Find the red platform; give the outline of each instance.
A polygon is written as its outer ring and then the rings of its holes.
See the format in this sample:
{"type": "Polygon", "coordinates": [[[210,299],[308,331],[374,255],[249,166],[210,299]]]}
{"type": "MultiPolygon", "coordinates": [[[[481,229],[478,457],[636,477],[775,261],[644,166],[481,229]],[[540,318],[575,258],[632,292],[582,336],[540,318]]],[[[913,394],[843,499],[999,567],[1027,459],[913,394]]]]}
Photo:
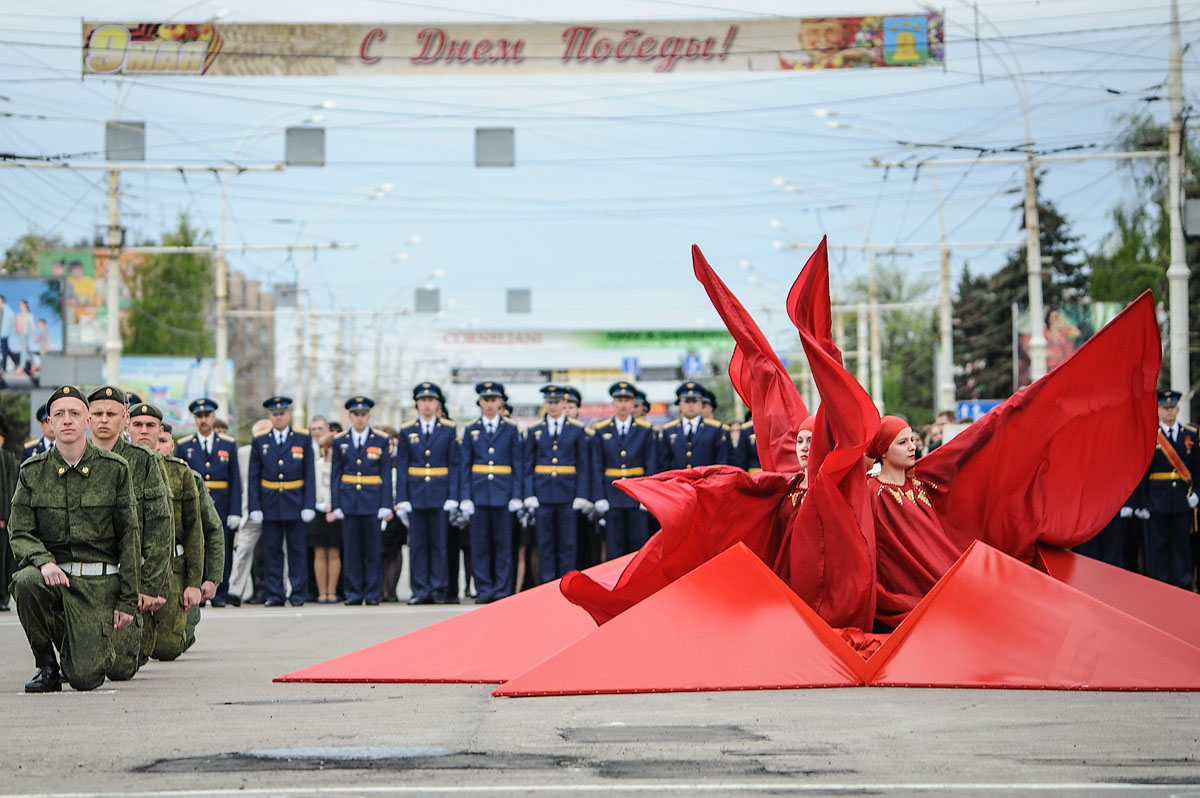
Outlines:
{"type": "MultiPolygon", "coordinates": [[[[595,624],[587,612],[565,600],[555,581],[378,644],[275,678],[275,682],[417,682],[500,683],[513,677],[595,630],[595,624]]],[[[590,568],[587,573],[600,583],[611,587],[633,554],[590,568]]]]}

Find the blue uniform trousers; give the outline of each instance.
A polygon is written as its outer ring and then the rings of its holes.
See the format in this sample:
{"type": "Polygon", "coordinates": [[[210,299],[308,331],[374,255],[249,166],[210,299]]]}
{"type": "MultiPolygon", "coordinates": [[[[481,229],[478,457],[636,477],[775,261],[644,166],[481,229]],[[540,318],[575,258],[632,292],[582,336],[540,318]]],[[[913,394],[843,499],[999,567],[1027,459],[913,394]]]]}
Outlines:
{"type": "Polygon", "coordinates": [[[541,504],[536,510],[536,523],[535,530],[538,554],[539,583],[544,584],[556,580],[575,567],[577,539],[577,523],[576,514],[570,503],[556,503],[552,504],[541,504]]]}
{"type": "Polygon", "coordinates": [[[227,601],[229,582],[233,561],[233,547],[235,532],[229,530],[225,523],[226,519],[222,519],[222,529],[224,536],[225,557],[223,574],[213,599],[215,603],[222,604],[227,601]]]}
{"type": "Polygon", "coordinates": [[[424,600],[445,598],[447,594],[446,550],[448,521],[446,512],[439,508],[426,509],[414,509],[409,517],[410,583],[412,597],[424,600]]]}
{"type": "Polygon", "coordinates": [[[1130,525],[1135,524],[1135,519],[1123,519],[1119,517],[1113,519],[1099,532],[1091,539],[1075,547],[1075,552],[1121,568],[1125,568],[1125,544],[1127,531],[1130,525]]]}
{"type": "Polygon", "coordinates": [[[478,507],[470,520],[472,570],[477,600],[492,601],[512,594],[514,576],[513,563],[513,516],[506,506],[492,507],[478,507]]]}
{"type": "Polygon", "coordinates": [[[636,506],[632,508],[611,508],[604,516],[606,524],[605,530],[606,556],[610,560],[640,549],[648,539],[648,514],[636,506]]]}
{"type": "Polygon", "coordinates": [[[379,601],[381,597],[382,544],[380,522],[376,515],[346,515],[341,522],[343,534],[343,545],[342,568],[344,593],[347,601],[379,601]]]}
{"type": "Polygon", "coordinates": [[[308,568],[307,557],[307,532],[305,523],[298,519],[293,521],[263,520],[261,536],[263,548],[265,595],[267,601],[282,602],[285,597],[283,584],[284,552],[285,546],[292,601],[302,603],[306,600],[308,568]]]}
{"type": "Polygon", "coordinates": [[[1185,513],[1162,513],[1152,512],[1145,525],[1145,567],[1147,576],[1186,589],[1190,589],[1192,565],[1190,530],[1192,514],[1190,510],[1185,513]]]}

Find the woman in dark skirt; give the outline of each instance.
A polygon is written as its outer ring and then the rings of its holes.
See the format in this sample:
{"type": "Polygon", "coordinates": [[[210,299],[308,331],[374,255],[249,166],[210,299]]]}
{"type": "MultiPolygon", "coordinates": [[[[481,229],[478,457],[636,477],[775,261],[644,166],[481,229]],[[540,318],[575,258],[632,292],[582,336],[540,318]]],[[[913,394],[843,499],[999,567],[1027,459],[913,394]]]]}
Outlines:
{"type": "Polygon", "coordinates": [[[341,524],[331,511],[331,449],[334,436],[331,432],[319,441],[321,456],[315,463],[316,486],[315,491],[317,516],[307,525],[308,540],[314,551],[314,570],[318,591],[318,603],[328,604],[337,602],[337,584],[341,569],[340,549],[342,538],[341,524]]]}

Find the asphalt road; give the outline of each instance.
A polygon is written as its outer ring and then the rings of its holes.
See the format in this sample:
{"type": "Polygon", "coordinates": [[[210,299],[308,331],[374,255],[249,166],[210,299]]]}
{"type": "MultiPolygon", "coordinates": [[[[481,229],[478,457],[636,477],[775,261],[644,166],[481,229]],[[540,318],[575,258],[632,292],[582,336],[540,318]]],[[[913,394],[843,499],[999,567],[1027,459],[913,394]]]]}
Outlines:
{"type": "Polygon", "coordinates": [[[899,794],[903,795],[1132,794],[1200,796],[1200,693],[1112,693],[1012,690],[844,689],[502,699],[491,697],[488,685],[274,684],[273,677],[401,634],[472,607],[308,606],[301,609],[249,607],[206,610],[195,647],[175,663],[151,663],[131,682],[105,685],[94,692],[29,696],[21,691],[34,665],[15,613],[0,613],[0,796],[443,795],[899,794]]]}

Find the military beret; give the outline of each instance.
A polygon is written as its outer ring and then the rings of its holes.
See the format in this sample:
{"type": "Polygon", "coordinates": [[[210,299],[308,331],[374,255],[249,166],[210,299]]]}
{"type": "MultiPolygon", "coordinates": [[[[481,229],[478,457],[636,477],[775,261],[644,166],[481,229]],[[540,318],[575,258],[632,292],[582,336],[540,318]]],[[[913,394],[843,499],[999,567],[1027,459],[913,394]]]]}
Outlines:
{"type": "Polygon", "coordinates": [[[576,388],[572,386],[565,386],[565,400],[578,406],[582,404],[582,396],[580,391],[576,388]]]}
{"type": "Polygon", "coordinates": [[[546,401],[562,401],[566,396],[566,390],[564,387],[552,384],[548,384],[539,389],[546,401]]]}
{"type": "Polygon", "coordinates": [[[120,387],[106,385],[95,389],[88,396],[89,403],[99,400],[108,400],[126,404],[127,400],[124,392],[120,387]]]}
{"type": "Polygon", "coordinates": [[[638,391],[632,384],[627,381],[618,381],[609,386],[608,393],[615,398],[619,397],[638,398],[638,391]]]}
{"type": "Polygon", "coordinates": [[[476,393],[481,397],[488,397],[492,396],[505,397],[504,386],[500,383],[493,381],[485,381],[476,384],[475,389],[476,393]]]}
{"type": "Polygon", "coordinates": [[[213,412],[218,409],[218,404],[213,399],[206,397],[202,397],[191,402],[188,407],[189,411],[194,414],[206,413],[213,412]]]}
{"type": "Polygon", "coordinates": [[[50,413],[53,403],[60,399],[69,398],[78,399],[87,405],[87,400],[81,391],[76,387],[68,385],[64,385],[55,390],[48,399],[45,406],[47,414],[50,413]]]}
{"type": "Polygon", "coordinates": [[[444,403],[444,396],[442,391],[438,385],[427,381],[419,384],[413,389],[413,396],[414,400],[422,398],[435,398],[444,403]]]}
{"type": "Polygon", "coordinates": [[[140,403],[130,407],[129,413],[131,418],[146,416],[151,416],[161,421],[163,418],[161,411],[153,405],[146,403],[140,403]]]}
{"type": "Polygon", "coordinates": [[[126,399],[127,403],[131,406],[142,402],[140,395],[134,392],[130,391],[126,391],[126,399]]]}
{"type": "Polygon", "coordinates": [[[700,384],[693,381],[688,381],[681,384],[675,391],[677,397],[676,404],[683,400],[700,400],[704,398],[704,388],[700,384]]]}
{"type": "Polygon", "coordinates": [[[173,433],[173,426],[169,423],[163,421],[162,426],[163,431],[169,433],[173,433]]]}
{"type": "Polygon", "coordinates": [[[37,409],[35,415],[36,419],[40,422],[45,422],[48,417],[48,412],[46,404],[41,404],[37,409]]]}
{"type": "Polygon", "coordinates": [[[371,398],[360,395],[348,398],[344,404],[344,408],[352,412],[366,411],[372,409],[376,402],[371,398]]]}
{"type": "Polygon", "coordinates": [[[1182,395],[1179,391],[1168,388],[1162,388],[1157,391],[1158,402],[1159,406],[1168,408],[1176,406],[1182,395]]]}
{"type": "Polygon", "coordinates": [[[269,398],[263,401],[262,406],[266,409],[273,413],[277,412],[281,412],[290,408],[293,402],[292,398],[285,396],[277,395],[269,398]]]}

